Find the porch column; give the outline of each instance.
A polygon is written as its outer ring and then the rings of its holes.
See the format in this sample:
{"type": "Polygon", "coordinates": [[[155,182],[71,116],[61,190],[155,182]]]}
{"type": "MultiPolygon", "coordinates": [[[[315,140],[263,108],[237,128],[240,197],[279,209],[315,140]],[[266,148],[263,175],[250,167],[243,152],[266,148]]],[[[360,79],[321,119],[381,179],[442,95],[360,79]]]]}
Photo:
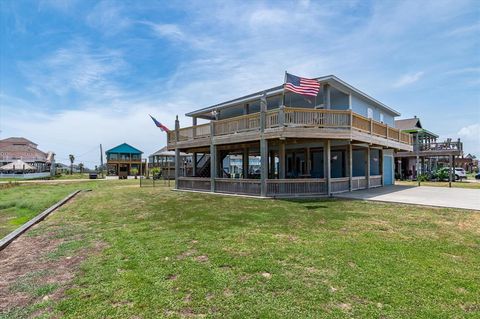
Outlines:
{"type": "Polygon", "coordinates": [[[265,197],[267,194],[267,190],[268,168],[268,141],[264,138],[264,133],[266,121],[267,101],[266,96],[266,92],[264,92],[261,98],[260,103],[260,146],[261,168],[261,183],[260,188],[261,192],[260,196],[265,197]]]}
{"type": "Polygon", "coordinates": [[[352,161],[353,156],[352,153],[353,151],[351,141],[348,146],[348,165],[349,183],[349,191],[352,191],[353,187],[353,159],[352,161]]]}
{"type": "Polygon", "coordinates": [[[217,165],[216,161],[217,155],[217,148],[214,144],[213,138],[214,134],[214,123],[213,119],[210,123],[210,137],[211,135],[210,144],[210,174],[211,188],[211,192],[215,192],[215,179],[217,172],[216,173],[217,165]]]}
{"type": "Polygon", "coordinates": [[[192,135],[194,139],[196,136],[196,127],[195,127],[197,124],[197,119],[196,117],[192,117],[192,122],[193,130],[192,135]]]}
{"type": "Polygon", "coordinates": [[[379,153],[379,169],[381,176],[381,182],[382,188],[384,185],[384,173],[383,164],[384,156],[384,152],[383,148],[382,148],[379,153]]]}
{"type": "Polygon", "coordinates": [[[419,172],[420,161],[419,156],[417,151],[416,160],[416,177],[418,185],[419,187],[420,185],[420,181],[419,177],[420,173],[419,174],[420,170],[419,172]]]}
{"type": "MultiPolygon", "coordinates": [[[[180,168],[180,151],[177,145],[176,145],[175,150],[175,189],[178,189],[179,184],[178,183],[180,168]]],[[[177,144],[179,140],[179,132],[180,126],[178,118],[178,114],[176,117],[175,124],[175,133],[176,143],[177,144]]]]}
{"type": "Polygon", "coordinates": [[[366,150],[366,172],[367,184],[367,188],[370,188],[370,147],[368,146],[366,150]]]}
{"type": "Polygon", "coordinates": [[[270,151],[270,159],[269,174],[269,178],[274,179],[275,177],[275,153],[274,151],[270,151]]]}
{"type": "Polygon", "coordinates": [[[267,190],[268,168],[268,142],[267,140],[262,138],[260,141],[260,146],[261,168],[261,172],[260,170],[261,176],[261,193],[260,195],[264,197],[267,195],[267,190]]]}
{"type": "Polygon", "coordinates": [[[307,175],[311,175],[311,168],[310,153],[310,149],[308,146],[305,150],[305,154],[306,172],[307,175]]]}
{"type": "Polygon", "coordinates": [[[330,144],[330,140],[326,140],[324,143],[324,150],[325,148],[324,155],[324,175],[326,180],[327,190],[327,195],[330,196],[331,194],[331,155],[330,144]]]}
{"type": "Polygon", "coordinates": [[[285,140],[283,139],[284,140],[280,140],[279,149],[279,179],[285,179],[286,166],[285,159],[285,140]]]}
{"type": "Polygon", "coordinates": [[[192,158],[192,173],[193,177],[196,177],[197,173],[197,152],[194,152],[192,158]]]}
{"type": "Polygon", "coordinates": [[[249,150],[248,148],[244,148],[242,155],[242,170],[243,178],[248,178],[249,164],[249,150]]]}
{"type": "Polygon", "coordinates": [[[449,187],[451,187],[451,183],[453,179],[453,166],[454,162],[453,157],[451,154],[449,157],[449,166],[450,164],[449,171],[449,187]]]}
{"type": "Polygon", "coordinates": [[[324,101],[324,105],[325,109],[329,109],[331,108],[330,97],[330,85],[328,84],[324,84],[324,96],[323,94],[324,101]]]}

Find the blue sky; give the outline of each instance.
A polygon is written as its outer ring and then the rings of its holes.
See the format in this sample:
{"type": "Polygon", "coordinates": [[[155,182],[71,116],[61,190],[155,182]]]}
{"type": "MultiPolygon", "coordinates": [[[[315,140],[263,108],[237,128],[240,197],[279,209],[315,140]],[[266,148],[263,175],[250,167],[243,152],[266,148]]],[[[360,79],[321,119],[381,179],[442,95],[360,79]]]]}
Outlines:
{"type": "Polygon", "coordinates": [[[306,77],[334,74],[403,114],[401,118],[420,116],[424,127],[444,137],[463,138],[467,152],[480,153],[480,1],[149,1],[91,1],[87,0],[27,1],[2,0],[0,4],[1,24],[0,41],[0,137],[24,136],[38,143],[41,150],[55,150],[59,161],[66,162],[70,152],[91,168],[98,163],[98,144],[102,143],[105,149],[127,141],[148,154],[165,145],[166,137],[152,123],[148,116],[149,112],[167,126],[173,127],[176,113],[180,116],[181,125],[190,125],[191,121],[182,115],[186,112],[283,83],[284,70],[306,77]]]}

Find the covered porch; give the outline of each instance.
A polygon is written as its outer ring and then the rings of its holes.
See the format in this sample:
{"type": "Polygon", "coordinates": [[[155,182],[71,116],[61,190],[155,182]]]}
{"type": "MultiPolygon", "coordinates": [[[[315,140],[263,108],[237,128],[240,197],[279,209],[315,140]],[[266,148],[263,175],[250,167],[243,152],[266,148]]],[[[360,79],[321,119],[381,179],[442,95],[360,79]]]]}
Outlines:
{"type": "Polygon", "coordinates": [[[177,189],[204,191],[270,197],[323,196],[360,189],[371,188],[393,183],[393,150],[381,147],[348,140],[286,138],[284,139],[271,139],[239,144],[213,145],[209,148],[188,149],[193,155],[193,169],[188,176],[177,176],[177,189]]]}

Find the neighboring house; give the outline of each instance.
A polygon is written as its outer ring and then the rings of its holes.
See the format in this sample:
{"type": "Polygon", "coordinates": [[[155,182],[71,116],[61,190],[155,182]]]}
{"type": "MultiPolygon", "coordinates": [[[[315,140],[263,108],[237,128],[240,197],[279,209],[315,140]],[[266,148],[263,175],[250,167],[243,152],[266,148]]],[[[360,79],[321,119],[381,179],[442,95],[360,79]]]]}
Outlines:
{"type": "Polygon", "coordinates": [[[107,163],[107,171],[109,176],[118,176],[121,178],[125,178],[134,175],[131,170],[135,169],[138,171],[138,175],[145,175],[145,164],[142,160],[142,156],[143,152],[126,143],[123,143],[111,149],[106,151],[107,163]]]}
{"type": "MultiPolygon", "coordinates": [[[[162,173],[162,177],[168,179],[173,179],[175,176],[175,151],[168,151],[167,146],[162,148],[149,156],[149,161],[148,166],[150,169],[155,167],[160,168],[162,173]]],[[[187,175],[191,173],[192,165],[192,155],[181,152],[180,155],[180,159],[181,163],[180,168],[183,172],[179,173],[182,175],[187,175]]]]}
{"type": "MultiPolygon", "coordinates": [[[[192,118],[193,127],[180,128],[177,117],[175,130],[168,132],[168,148],[177,152],[187,152],[193,155],[192,173],[187,176],[176,175],[176,188],[276,197],[288,196],[329,195],[335,193],[394,184],[394,150],[413,151],[410,135],[394,129],[394,119],[399,113],[331,74],[317,79],[321,86],[319,94],[314,99],[288,92],[283,97],[283,85],[272,88],[185,114],[192,118]],[[241,167],[237,173],[231,171],[229,161],[233,161],[235,167],[241,167]],[[257,170],[251,169],[255,158],[261,160],[257,170]],[[208,166],[209,173],[207,177],[200,176],[199,172],[203,171],[208,166]],[[197,125],[197,119],[204,119],[210,123],[197,125]]],[[[176,163],[177,168],[181,166],[180,159],[176,163]]]]}
{"type": "Polygon", "coordinates": [[[466,155],[466,156],[458,158],[455,159],[456,166],[464,168],[466,172],[471,173],[476,172],[478,169],[478,161],[475,155],[469,154],[466,155]]]}
{"type": "Polygon", "coordinates": [[[54,164],[54,152],[44,152],[38,149],[35,143],[23,137],[11,137],[1,140],[0,141],[0,167],[19,160],[35,168],[35,172],[49,172],[53,163],[54,164]]]}
{"type": "Polygon", "coordinates": [[[423,128],[420,119],[415,116],[414,118],[398,120],[395,121],[395,126],[404,133],[408,133],[412,136],[413,150],[408,152],[404,151],[395,152],[396,166],[395,170],[397,178],[404,179],[416,179],[418,174],[430,174],[439,168],[439,163],[444,162],[447,166],[455,167],[455,156],[463,156],[463,144],[459,139],[453,142],[451,138],[444,141],[437,141],[439,136],[423,128]]]}

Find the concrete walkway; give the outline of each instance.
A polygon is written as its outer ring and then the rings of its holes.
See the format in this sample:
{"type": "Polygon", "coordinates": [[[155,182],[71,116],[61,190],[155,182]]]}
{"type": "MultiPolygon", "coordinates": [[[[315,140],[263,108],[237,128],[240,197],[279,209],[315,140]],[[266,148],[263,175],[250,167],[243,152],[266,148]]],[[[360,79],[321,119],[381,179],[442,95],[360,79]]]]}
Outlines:
{"type": "Polygon", "coordinates": [[[401,203],[434,206],[456,208],[478,210],[480,211],[480,189],[451,188],[422,186],[418,187],[394,185],[395,186],[388,186],[366,190],[355,191],[348,193],[342,193],[334,196],[336,197],[366,200],[401,203]]]}

